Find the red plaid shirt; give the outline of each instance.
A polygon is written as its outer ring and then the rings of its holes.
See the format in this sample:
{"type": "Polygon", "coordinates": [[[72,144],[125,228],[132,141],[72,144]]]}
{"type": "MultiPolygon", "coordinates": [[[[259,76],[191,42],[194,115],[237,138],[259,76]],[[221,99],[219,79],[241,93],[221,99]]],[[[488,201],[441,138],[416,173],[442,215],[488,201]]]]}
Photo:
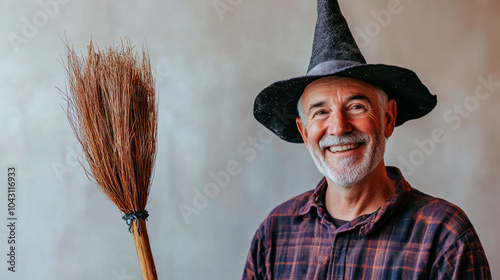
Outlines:
{"type": "Polygon", "coordinates": [[[395,194],[373,214],[361,216],[337,228],[330,220],[323,203],[323,199],[327,185],[325,179],[321,180],[316,189],[295,197],[274,209],[258,229],[252,242],[245,269],[243,279],[422,279],[491,279],[490,269],[480,241],[472,225],[463,211],[449,202],[426,195],[413,188],[406,182],[398,169],[388,166],[387,173],[399,183],[395,194]]]}

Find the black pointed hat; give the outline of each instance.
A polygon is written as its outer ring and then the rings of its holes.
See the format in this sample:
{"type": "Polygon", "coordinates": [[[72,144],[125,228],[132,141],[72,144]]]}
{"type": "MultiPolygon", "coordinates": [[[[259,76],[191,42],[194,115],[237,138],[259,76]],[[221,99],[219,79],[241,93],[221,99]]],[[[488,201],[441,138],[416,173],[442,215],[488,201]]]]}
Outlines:
{"type": "Polygon", "coordinates": [[[298,116],[297,103],[305,88],[310,83],[325,76],[335,76],[355,78],[380,87],[387,93],[390,99],[394,99],[397,104],[396,127],[409,120],[419,118],[430,112],[437,104],[437,97],[431,94],[413,71],[400,67],[381,64],[367,64],[356,43],[342,14],[337,0],[318,0],[318,16],[315,31],[311,59],[306,75],[276,82],[267,87],[257,95],[254,105],[254,115],[256,119],[282,139],[289,142],[298,143],[304,142],[296,126],[295,120],[298,116]]]}

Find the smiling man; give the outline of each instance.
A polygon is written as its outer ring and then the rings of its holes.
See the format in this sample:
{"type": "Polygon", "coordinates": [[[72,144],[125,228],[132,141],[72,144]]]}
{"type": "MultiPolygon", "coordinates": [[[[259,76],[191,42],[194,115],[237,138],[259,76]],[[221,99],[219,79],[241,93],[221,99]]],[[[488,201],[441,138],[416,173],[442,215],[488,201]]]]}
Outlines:
{"type": "Polygon", "coordinates": [[[306,87],[303,94],[299,100],[297,110],[300,117],[296,119],[298,129],[318,169],[326,178],[328,185],[325,195],[325,206],[329,213],[336,213],[334,218],[342,220],[351,220],[360,215],[373,212],[385,202],[395,191],[395,185],[388,177],[383,160],[385,148],[385,139],[391,135],[395,127],[396,103],[393,99],[388,102],[388,96],[382,90],[360,80],[350,78],[334,77],[325,77],[313,82],[306,87]]]}
{"type": "Polygon", "coordinates": [[[274,83],[262,91],[255,100],[254,113],[255,118],[285,141],[296,143],[304,142],[323,178],[314,189],[289,200],[275,208],[259,227],[253,239],[242,279],[491,279],[490,269],[483,249],[475,230],[463,211],[447,201],[429,196],[411,187],[397,168],[384,165],[385,140],[390,137],[396,127],[409,120],[423,117],[435,107],[437,100],[412,71],[395,66],[367,64],[357,46],[340,11],[337,0],[318,0],[318,16],[310,64],[306,75],[274,83]]]}

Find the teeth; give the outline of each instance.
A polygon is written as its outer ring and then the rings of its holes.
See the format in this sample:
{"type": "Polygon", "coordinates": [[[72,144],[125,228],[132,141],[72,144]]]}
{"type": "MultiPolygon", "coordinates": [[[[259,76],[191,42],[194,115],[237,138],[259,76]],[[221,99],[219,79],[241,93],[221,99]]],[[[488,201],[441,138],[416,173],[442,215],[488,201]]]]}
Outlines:
{"type": "Polygon", "coordinates": [[[356,148],[360,146],[360,144],[356,143],[357,144],[352,144],[340,146],[333,146],[329,148],[330,151],[334,153],[337,152],[344,151],[356,148]]]}

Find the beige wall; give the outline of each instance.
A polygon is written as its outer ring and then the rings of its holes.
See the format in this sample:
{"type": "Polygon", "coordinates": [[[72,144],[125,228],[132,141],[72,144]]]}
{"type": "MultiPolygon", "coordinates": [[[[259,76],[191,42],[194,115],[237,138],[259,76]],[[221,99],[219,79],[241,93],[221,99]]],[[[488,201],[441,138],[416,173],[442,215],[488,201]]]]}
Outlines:
{"type": "MultiPolygon", "coordinates": [[[[140,279],[140,271],[131,236],[116,207],[106,200],[76,164],[75,157],[81,150],[67,122],[56,87],[65,88],[64,73],[60,61],[64,49],[60,37],[65,37],[79,50],[84,50],[91,36],[102,47],[128,35],[138,47],[147,39],[152,64],[156,71],[159,96],[159,150],[150,201],[148,227],[159,274],[162,279],[236,279],[241,276],[250,241],[258,225],[273,207],[291,197],[314,187],[320,177],[303,146],[283,142],[273,137],[252,118],[252,104],[256,94],[271,82],[304,74],[308,64],[316,15],[316,1],[281,0],[267,1],[230,0],[170,1],[94,1],[43,1],[53,3],[45,9],[35,1],[1,1],[0,6],[0,109],[0,171],[4,175],[8,166],[15,165],[19,168],[18,207],[18,272],[8,274],[4,263],[0,269],[1,279],[69,279],[140,279]],[[214,195],[193,205],[193,199],[210,186],[216,187],[214,195]],[[187,206],[200,208],[185,220],[179,209],[187,206]],[[227,10],[217,12],[213,3],[226,6],[227,10]],[[19,36],[17,45],[8,41],[11,36],[19,36]]],[[[484,89],[476,97],[475,92],[482,79],[500,82],[499,54],[500,2],[492,0],[399,0],[369,0],[345,1],[340,2],[352,30],[363,30],[367,37],[357,36],[368,62],[399,65],[414,70],[438,98],[437,108],[426,117],[398,128],[389,142],[385,163],[402,167],[412,187],[453,202],[465,210],[480,236],[495,277],[500,277],[500,246],[498,242],[500,207],[498,130],[499,84],[484,89]],[[389,3],[393,6],[390,20],[377,22],[374,14],[387,13],[389,3]],[[444,135],[444,141],[431,140],[435,130],[444,135]],[[427,143],[427,153],[416,143],[427,143]]],[[[0,249],[3,255],[7,249],[7,230],[0,226],[0,249]]],[[[0,205],[5,205],[7,190],[2,183],[0,205]]],[[[1,206],[0,221],[6,223],[6,210],[1,206]]]]}

